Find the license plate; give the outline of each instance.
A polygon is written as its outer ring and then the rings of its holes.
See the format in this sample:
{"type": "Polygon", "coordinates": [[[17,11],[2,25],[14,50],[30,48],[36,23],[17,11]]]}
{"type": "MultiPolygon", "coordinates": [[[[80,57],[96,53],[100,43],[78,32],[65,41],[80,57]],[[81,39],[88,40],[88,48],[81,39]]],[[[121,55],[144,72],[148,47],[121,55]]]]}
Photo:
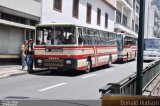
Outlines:
{"type": "Polygon", "coordinates": [[[63,52],[63,49],[46,49],[46,52],[63,52]]]}
{"type": "Polygon", "coordinates": [[[50,69],[55,69],[55,70],[59,68],[55,67],[50,67],[50,69]]]}

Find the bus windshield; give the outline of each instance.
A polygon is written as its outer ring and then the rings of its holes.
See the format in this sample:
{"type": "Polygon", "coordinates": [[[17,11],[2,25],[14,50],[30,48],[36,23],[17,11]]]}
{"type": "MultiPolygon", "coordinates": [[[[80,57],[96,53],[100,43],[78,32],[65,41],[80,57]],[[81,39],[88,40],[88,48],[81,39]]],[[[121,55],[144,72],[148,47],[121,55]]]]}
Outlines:
{"type": "Polygon", "coordinates": [[[160,45],[160,41],[157,39],[145,39],[145,50],[159,50],[160,48],[159,43],[160,45]]]}
{"type": "Polygon", "coordinates": [[[76,37],[75,33],[76,27],[74,26],[49,26],[51,27],[39,26],[41,27],[37,27],[36,32],[37,33],[36,36],[37,34],[36,39],[36,44],[39,45],[71,45],[76,44],[76,37]]]}

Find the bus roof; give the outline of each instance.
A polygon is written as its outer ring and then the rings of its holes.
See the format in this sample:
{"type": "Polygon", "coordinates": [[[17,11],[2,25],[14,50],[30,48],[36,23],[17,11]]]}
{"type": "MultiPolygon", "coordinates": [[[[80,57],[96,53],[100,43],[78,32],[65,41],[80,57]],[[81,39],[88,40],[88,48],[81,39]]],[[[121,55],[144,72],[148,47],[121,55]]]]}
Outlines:
{"type": "Polygon", "coordinates": [[[45,27],[49,26],[53,26],[51,25],[58,26],[62,25],[65,26],[77,26],[75,24],[65,23],[47,23],[43,24],[39,24],[35,26],[38,27],[40,27],[47,26],[45,27]]]}
{"type": "Polygon", "coordinates": [[[160,39],[160,38],[152,37],[146,37],[143,39],[160,39]]]}
{"type": "MultiPolygon", "coordinates": [[[[38,27],[43,27],[56,26],[62,26],[60,25],[65,26],[75,26],[88,28],[102,31],[105,31],[105,30],[98,29],[90,27],[78,25],[69,23],[46,23],[42,24],[39,24],[35,26],[38,27]]],[[[116,32],[106,31],[108,32],[112,33],[117,34],[116,32]]]]}

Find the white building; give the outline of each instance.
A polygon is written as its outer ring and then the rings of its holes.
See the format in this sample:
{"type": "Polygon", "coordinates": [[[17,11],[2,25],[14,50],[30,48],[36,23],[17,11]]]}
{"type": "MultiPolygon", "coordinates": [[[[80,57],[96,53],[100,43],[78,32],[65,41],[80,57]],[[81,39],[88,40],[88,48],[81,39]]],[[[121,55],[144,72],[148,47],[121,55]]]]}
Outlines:
{"type": "Polygon", "coordinates": [[[116,4],[115,0],[43,0],[42,5],[42,18],[41,23],[50,23],[54,22],[65,23],[71,23],[83,26],[90,27],[103,30],[110,31],[114,31],[115,12],[115,8],[116,4]]]}
{"type": "Polygon", "coordinates": [[[146,4],[145,7],[146,5],[145,13],[146,17],[145,15],[145,26],[146,24],[145,29],[145,37],[160,37],[160,10],[158,8],[158,2],[160,2],[159,0],[146,0],[146,4]]]}
{"type": "Polygon", "coordinates": [[[116,9],[117,7],[116,14],[115,30],[117,32],[126,33],[130,35],[132,34],[133,35],[138,36],[139,26],[139,16],[140,4],[140,0],[116,0],[116,9]]]}
{"type": "Polygon", "coordinates": [[[25,39],[28,39],[33,38],[34,34],[35,24],[39,23],[41,15],[41,4],[39,0],[0,0],[0,63],[10,62],[14,62],[18,60],[19,58],[20,52],[20,47],[22,43],[25,39]]]}

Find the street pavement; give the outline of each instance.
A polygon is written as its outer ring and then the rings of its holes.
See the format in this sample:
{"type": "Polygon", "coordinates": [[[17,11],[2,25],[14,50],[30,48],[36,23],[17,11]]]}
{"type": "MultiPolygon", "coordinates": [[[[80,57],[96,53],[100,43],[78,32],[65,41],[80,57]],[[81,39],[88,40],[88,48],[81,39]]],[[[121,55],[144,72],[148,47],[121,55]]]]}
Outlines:
{"type": "MultiPolygon", "coordinates": [[[[112,67],[108,68],[102,67],[93,69],[92,73],[85,74],[81,72],[74,72],[76,73],[67,72],[51,74],[50,71],[45,71],[37,72],[33,74],[27,74],[14,77],[8,77],[4,79],[0,79],[0,99],[9,98],[17,99],[21,99],[26,98],[32,100],[32,99],[45,100],[93,100],[97,101],[101,99],[101,94],[99,91],[99,89],[108,83],[114,83],[118,82],[123,79],[136,72],[136,61],[132,61],[127,63],[121,64],[112,64],[112,67]]],[[[145,63],[144,66],[148,66],[146,65],[150,63],[145,63]]]]}
{"type": "Polygon", "coordinates": [[[0,79],[12,76],[23,75],[23,74],[27,74],[27,72],[26,71],[22,71],[22,66],[20,65],[0,65],[0,79]]]}

